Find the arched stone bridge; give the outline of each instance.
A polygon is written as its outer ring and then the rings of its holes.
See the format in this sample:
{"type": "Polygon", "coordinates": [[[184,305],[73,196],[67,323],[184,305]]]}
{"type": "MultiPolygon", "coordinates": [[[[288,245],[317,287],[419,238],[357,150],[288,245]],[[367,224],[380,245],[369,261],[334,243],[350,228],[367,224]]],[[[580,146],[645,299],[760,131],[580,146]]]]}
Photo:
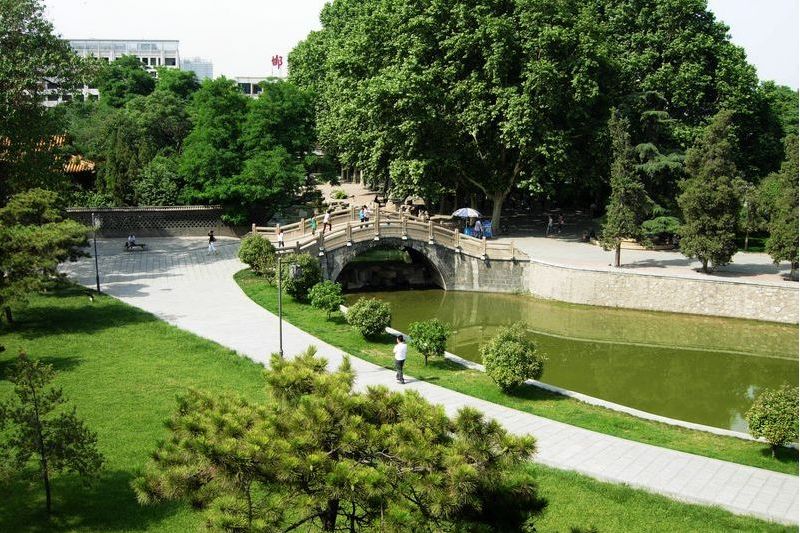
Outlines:
{"type": "Polygon", "coordinates": [[[446,290],[463,290],[505,292],[528,291],[529,258],[511,243],[499,243],[467,236],[428,220],[396,212],[377,209],[368,223],[359,223],[356,209],[348,208],[331,213],[332,228],[322,234],[322,216],[317,216],[318,228],[315,235],[311,232],[309,220],[303,219],[290,225],[269,227],[252,226],[252,232],[276,242],[279,231],[283,230],[286,250],[309,253],[319,257],[324,277],[336,281],[345,266],[355,257],[374,247],[393,247],[412,250],[423,256],[433,269],[439,285],[446,290]]]}

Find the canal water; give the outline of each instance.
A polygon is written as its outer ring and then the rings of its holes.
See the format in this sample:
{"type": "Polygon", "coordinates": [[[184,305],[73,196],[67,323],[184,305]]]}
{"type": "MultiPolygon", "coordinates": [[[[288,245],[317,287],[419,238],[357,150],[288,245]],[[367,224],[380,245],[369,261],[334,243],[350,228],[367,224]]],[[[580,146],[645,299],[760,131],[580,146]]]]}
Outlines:
{"type": "Polygon", "coordinates": [[[763,388],[798,383],[798,330],[796,326],[743,320],[585,306],[537,299],[532,296],[432,290],[426,290],[349,294],[346,299],[351,303],[361,297],[374,296],[390,303],[392,310],[392,326],[405,332],[413,321],[437,318],[451,325],[453,332],[447,350],[466,359],[480,361],[479,346],[494,334],[499,326],[521,321],[527,325],[528,333],[548,359],[541,381],[638,409],[669,417],[727,429],[746,431],[747,425],[743,417],[755,397],[763,388]]]}

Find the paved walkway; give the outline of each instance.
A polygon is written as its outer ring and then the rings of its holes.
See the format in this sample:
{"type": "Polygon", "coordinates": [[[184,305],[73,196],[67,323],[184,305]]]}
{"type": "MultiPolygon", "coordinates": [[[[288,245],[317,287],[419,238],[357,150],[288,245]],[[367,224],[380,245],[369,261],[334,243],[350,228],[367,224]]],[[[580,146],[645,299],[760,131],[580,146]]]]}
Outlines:
{"type": "MultiPolygon", "coordinates": [[[[796,525],[798,517],[798,477],[730,463],[634,442],[582,429],[487,402],[412,378],[405,387],[417,390],[431,402],[442,404],[451,415],[467,404],[500,421],[512,433],[534,435],[539,443],[536,461],[557,468],[574,470],[598,479],[623,483],[690,502],[720,506],[738,514],[747,514],[796,525]]],[[[277,318],[250,300],[235,283],[231,276],[243,267],[236,257],[238,241],[219,239],[219,255],[206,255],[204,239],[142,239],[150,245],[147,252],[123,252],[120,240],[99,243],[102,290],[126,302],[150,312],[170,323],[231,348],[259,362],[267,362],[270,354],[278,350],[277,318]]],[[[344,355],[337,349],[290,325],[284,324],[284,350],[290,356],[313,344],[336,367],[344,355]]],[[[403,388],[395,382],[393,372],[353,357],[352,362],[357,375],[356,386],[361,389],[371,385],[384,385],[392,389],[403,388]]],[[[94,286],[94,264],[90,258],[66,266],[66,270],[84,285],[94,286]]]]}

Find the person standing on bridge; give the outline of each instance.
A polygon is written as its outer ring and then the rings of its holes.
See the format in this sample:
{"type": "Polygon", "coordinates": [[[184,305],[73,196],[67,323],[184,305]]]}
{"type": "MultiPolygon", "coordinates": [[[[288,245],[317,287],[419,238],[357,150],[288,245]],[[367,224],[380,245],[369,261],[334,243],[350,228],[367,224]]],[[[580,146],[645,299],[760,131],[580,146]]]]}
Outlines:
{"type": "Polygon", "coordinates": [[[313,217],[310,220],[310,226],[312,233],[312,235],[315,235],[318,226],[317,221],[315,216],[311,216],[313,217]]]}
{"type": "Polygon", "coordinates": [[[327,228],[328,230],[332,230],[332,226],[330,220],[330,210],[326,210],[326,211],[323,218],[323,226],[322,230],[323,236],[327,228]]]}
{"type": "Polygon", "coordinates": [[[278,239],[277,244],[278,242],[278,248],[284,248],[285,243],[284,242],[284,233],[282,227],[279,231],[278,235],[278,239]]]}
{"type": "Polygon", "coordinates": [[[407,345],[404,341],[403,335],[398,335],[396,339],[396,344],[393,350],[395,362],[396,376],[398,383],[405,384],[403,369],[407,354],[407,345]]]}

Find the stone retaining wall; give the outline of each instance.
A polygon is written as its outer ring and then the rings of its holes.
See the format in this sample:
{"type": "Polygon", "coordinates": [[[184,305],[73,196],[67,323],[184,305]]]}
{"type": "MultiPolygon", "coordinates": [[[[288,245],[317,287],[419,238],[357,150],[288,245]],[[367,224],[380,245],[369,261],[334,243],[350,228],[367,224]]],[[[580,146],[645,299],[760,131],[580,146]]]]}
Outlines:
{"type": "Polygon", "coordinates": [[[798,320],[798,287],[761,283],[710,280],[627,272],[596,270],[558,265],[532,260],[530,264],[529,290],[534,296],[581,304],[751,319],[796,324],[798,320]]]}
{"type": "Polygon", "coordinates": [[[241,236],[248,229],[231,226],[222,221],[223,208],[217,206],[166,206],[160,207],[104,208],[67,208],[67,216],[88,226],[92,225],[92,212],[101,224],[98,236],[113,238],[122,238],[132,233],[139,237],[205,236],[212,228],[217,235],[234,237],[241,236]]]}

